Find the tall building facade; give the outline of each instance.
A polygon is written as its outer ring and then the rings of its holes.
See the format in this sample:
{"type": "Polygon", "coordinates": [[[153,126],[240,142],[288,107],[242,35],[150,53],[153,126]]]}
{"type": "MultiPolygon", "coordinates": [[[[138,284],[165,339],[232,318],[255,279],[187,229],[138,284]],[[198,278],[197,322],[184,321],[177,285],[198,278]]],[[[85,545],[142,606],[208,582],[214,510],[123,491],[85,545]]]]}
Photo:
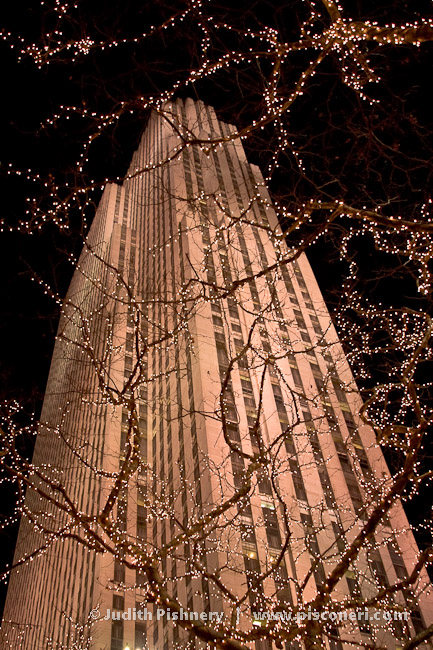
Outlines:
{"type": "Polygon", "coordinates": [[[400,502],[396,502],[339,576],[328,598],[319,599],[328,577],[357,538],[390,485],[391,478],[373,432],[358,416],[362,403],[306,255],[294,256],[286,245],[259,169],[248,162],[233,127],[218,120],[213,110],[199,102],[179,100],[151,115],[123,185],[107,185],[64,303],[23,510],[14,562],[26,560],[12,571],[1,633],[1,647],[17,650],[106,650],[211,647],[220,638],[233,647],[273,650],[275,637],[282,638],[287,649],[323,647],[344,650],[352,643],[396,648],[433,622],[433,602],[426,573],[393,594],[388,588],[408,577],[416,563],[418,551],[400,502]],[[320,632],[311,612],[320,612],[320,632]]]}

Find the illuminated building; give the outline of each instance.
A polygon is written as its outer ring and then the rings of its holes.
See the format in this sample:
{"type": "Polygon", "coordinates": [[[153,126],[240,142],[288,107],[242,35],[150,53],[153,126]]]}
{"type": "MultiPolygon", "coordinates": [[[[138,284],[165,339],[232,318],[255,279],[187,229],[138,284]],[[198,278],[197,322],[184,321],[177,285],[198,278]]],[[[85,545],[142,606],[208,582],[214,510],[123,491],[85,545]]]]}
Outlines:
{"type": "MultiPolygon", "coordinates": [[[[310,266],[304,253],[291,259],[258,167],[248,163],[240,141],[230,137],[235,128],[218,120],[213,110],[200,103],[178,101],[150,118],[123,185],[107,185],[66,299],[49,377],[34,460],[41,472],[40,489],[46,489],[45,475],[51,477],[51,495],[67,503],[56,487],[56,476],[65,486],[75,509],[96,517],[103,507],[118,472],[128,460],[129,441],[134,431],[141,460],[126,485],[122,485],[113,515],[113,539],[128,540],[152,555],[243,488],[251,461],[261,464],[244,496],[218,516],[219,526],[200,539],[193,535],[158,561],[171,595],[189,612],[229,614],[228,600],[206,574],[219,575],[229,593],[241,595],[251,588],[240,605],[239,627],[244,631],[257,613],[299,606],[298,583],[307,605],[368,519],[371,506],[391,481],[373,431],[357,417],[362,403],[310,266]],[[279,558],[279,567],[261,582],[255,579],[279,558]],[[220,140],[216,146],[206,146],[208,139],[220,140]],[[201,142],[184,146],[191,137],[201,142]]],[[[149,584],[142,572],[134,571],[134,560],[124,564],[125,551],[99,553],[68,538],[68,530],[101,552],[102,540],[94,541],[95,521],[77,526],[68,501],[65,515],[32,490],[24,506],[34,521],[22,520],[15,559],[41,548],[41,554],[12,573],[4,618],[1,647],[19,649],[88,647],[99,650],[184,648],[189,634],[165,617],[155,622],[158,605],[147,605],[153,620],[92,620],[94,611],[138,612],[149,584]]],[[[333,593],[334,602],[367,600],[412,571],[418,551],[400,503],[396,503],[333,593]]],[[[388,611],[410,610],[407,627],[401,623],[356,621],[328,627],[330,650],[341,650],[343,633],[354,641],[397,647],[391,637],[405,637],[433,623],[432,597],[426,590],[417,601],[408,588],[387,601],[388,611]]],[[[256,650],[271,649],[269,640],[258,640],[256,650]]],[[[426,573],[420,573],[419,591],[428,584],[426,573]]],[[[114,543],[102,535],[109,552],[114,543]]],[[[294,639],[286,648],[299,647],[294,639]]]]}

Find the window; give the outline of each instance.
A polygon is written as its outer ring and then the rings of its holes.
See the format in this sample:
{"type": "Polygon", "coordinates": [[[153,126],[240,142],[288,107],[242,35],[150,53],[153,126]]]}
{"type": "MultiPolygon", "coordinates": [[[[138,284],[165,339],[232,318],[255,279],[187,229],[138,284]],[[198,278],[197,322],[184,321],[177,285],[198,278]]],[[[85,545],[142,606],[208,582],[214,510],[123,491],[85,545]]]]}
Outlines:
{"type": "Polygon", "coordinates": [[[278,600],[282,603],[293,603],[288,577],[287,570],[283,559],[279,564],[274,573],[274,579],[277,590],[277,596],[278,600]]]}
{"type": "Polygon", "coordinates": [[[277,515],[275,509],[266,506],[262,506],[262,512],[265,524],[265,528],[266,532],[267,540],[270,546],[274,548],[281,548],[281,538],[279,530],[277,515]]]}
{"type": "Polygon", "coordinates": [[[300,311],[296,309],[294,309],[294,313],[297,324],[300,329],[302,329],[306,330],[306,324],[304,319],[300,311]]]}
{"type": "Polygon", "coordinates": [[[304,485],[303,479],[301,474],[300,469],[296,461],[290,460],[289,462],[296,496],[300,500],[307,502],[307,496],[304,485]]]}
{"type": "Polygon", "coordinates": [[[345,422],[350,434],[352,434],[356,428],[356,426],[353,418],[351,414],[343,410],[344,411],[342,411],[345,422]]]}
{"type": "Polygon", "coordinates": [[[111,650],[123,650],[123,620],[113,620],[111,628],[111,650]]]}
{"type": "Polygon", "coordinates": [[[212,320],[214,325],[221,328],[223,327],[223,321],[221,317],[216,315],[212,315],[212,320]]]}
{"type": "Polygon", "coordinates": [[[271,483],[264,469],[258,473],[258,482],[259,492],[262,494],[268,495],[268,496],[272,495],[272,488],[271,483]]]}
{"type": "Polygon", "coordinates": [[[355,599],[361,599],[362,595],[357,581],[356,579],[353,571],[347,571],[346,574],[346,579],[351,597],[355,599]]]}
{"type": "Polygon", "coordinates": [[[244,557],[244,561],[247,583],[249,589],[250,589],[249,595],[250,605],[260,612],[262,608],[260,603],[261,599],[259,595],[263,593],[263,587],[261,582],[254,584],[257,579],[260,575],[260,564],[256,552],[251,551],[244,557]]]}
{"type": "Polygon", "coordinates": [[[418,608],[414,608],[416,609],[413,609],[410,616],[411,616],[411,620],[415,630],[415,633],[418,634],[422,632],[426,629],[421,613],[418,608]]]}
{"type": "Polygon", "coordinates": [[[226,349],[225,344],[217,340],[216,345],[218,360],[219,364],[223,366],[227,366],[228,365],[228,361],[226,349]]]}
{"type": "Polygon", "coordinates": [[[347,403],[347,401],[345,393],[343,390],[342,385],[339,379],[338,378],[334,378],[333,377],[332,382],[337,398],[339,402],[347,403]]]}
{"type": "Polygon", "coordinates": [[[371,559],[370,563],[373,571],[373,574],[381,587],[388,587],[389,585],[388,579],[381,559],[379,551],[374,551],[371,555],[371,559]]]}
{"type": "Polygon", "coordinates": [[[125,581],[125,567],[117,560],[115,560],[114,567],[114,580],[115,582],[124,583],[125,581]]]}
{"type": "Polygon", "coordinates": [[[146,577],[144,573],[138,570],[136,570],[136,585],[138,588],[147,586],[147,581],[146,577]]]}
{"type": "Polygon", "coordinates": [[[298,369],[294,367],[292,367],[291,370],[292,375],[295,385],[302,388],[303,386],[301,377],[300,373],[298,369]]]}
{"type": "Polygon", "coordinates": [[[233,476],[233,481],[236,488],[241,487],[243,483],[244,465],[244,461],[241,455],[236,452],[232,451],[231,454],[231,460],[233,476]]]}
{"type": "Polygon", "coordinates": [[[241,439],[239,430],[236,424],[230,423],[228,423],[226,427],[226,431],[227,435],[231,441],[238,442],[240,442],[241,439]]]}
{"type": "Polygon", "coordinates": [[[228,301],[228,307],[231,318],[237,319],[239,318],[238,311],[235,301],[232,299],[228,298],[227,303],[228,301]]]}
{"type": "Polygon", "coordinates": [[[146,511],[143,505],[137,505],[137,537],[144,538],[146,537],[147,521],[146,515],[146,511]]]}
{"type": "Polygon", "coordinates": [[[249,380],[241,379],[241,383],[243,392],[245,395],[253,395],[252,385],[250,381],[249,380]]]}
{"type": "Polygon", "coordinates": [[[400,580],[407,577],[407,573],[403,559],[399,552],[395,550],[391,543],[388,543],[387,546],[393,565],[395,571],[397,576],[400,580]]]}
{"type": "Polygon", "coordinates": [[[124,597],[119,595],[114,594],[116,595],[113,595],[113,610],[117,610],[122,611],[124,610],[124,597]]]}
{"type": "MultiPolygon", "coordinates": [[[[137,650],[143,648],[143,649],[147,647],[146,624],[142,621],[136,621],[135,626],[135,646],[137,650]]],[[[139,611],[138,607],[137,611],[139,611]]],[[[140,605],[137,603],[138,606],[140,605]]]]}

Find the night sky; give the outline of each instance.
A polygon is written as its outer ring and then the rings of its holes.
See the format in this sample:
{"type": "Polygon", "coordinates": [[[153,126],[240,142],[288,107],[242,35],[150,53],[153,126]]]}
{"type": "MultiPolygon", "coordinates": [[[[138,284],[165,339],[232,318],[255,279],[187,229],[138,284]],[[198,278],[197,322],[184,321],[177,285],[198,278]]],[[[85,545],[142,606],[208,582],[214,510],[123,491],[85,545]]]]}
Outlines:
{"type": "MultiPolygon", "coordinates": [[[[24,2],[9,3],[3,17],[3,27],[13,35],[1,43],[3,100],[1,106],[1,214],[1,281],[0,358],[1,400],[20,400],[27,414],[40,411],[58,320],[58,307],[32,278],[46,281],[63,297],[73,271],[67,255],[81,251],[83,233],[89,225],[105,179],[123,177],[149,115],[140,98],[154,96],[173,87],[201,59],[197,43],[201,34],[194,14],[184,21],[181,30],[160,31],[143,42],[133,43],[132,39],[186,7],[185,2],[126,3],[79,2],[67,20],[50,10],[51,4],[29,6],[24,2]],[[47,181],[63,187],[85,187],[91,180],[95,187],[85,208],[72,207],[63,215],[69,227],[62,231],[52,222],[30,234],[15,231],[28,206],[27,197],[35,198],[42,209],[50,209],[49,193],[42,183],[6,173],[10,169],[31,170],[47,181]],[[55,30],[61,30],[63,42],[88,38],[113,44],[122,38],[129,39],[125,46],[93,51],[72,63],[64,50],[46,67],[38,68],[28,55],[18,63],[19,39],[53,47],[55,30]],[[40,129],[42,123],[64,107],[74,105],[98,114],[116,112],[124,101],[129,109],[93,143],[82,175],[73,166],[83,144],[97,128],[97,119],[59,119],[52,127],[40,129]]],[[[430,98],[433,56],[433,43],[424,43],[420,46],[369,46],[368,55],[382,81],[368,86],[368,93],[377,103],[364,103],[341,80],[341,68],[334,53],[320,67],[309,88],[288,117],[286,126],[310,173],[302,174],[292,155],[282,152],[270,186],[273,196],[291,208],[316,195],[327,201],[338,197],[350,204],[389,204],[389,210],[412,220],[432,188],[433,117],[430,98]]],[[[377,301],[431,312],[431,296],[418,293],[416,266],[404,258],[378,252],[371,238],[364,236],[353,240],[348,252],[359,268],[358,288],[377,301]]],[[[246,64],[179,89],[178,96],[199,98],[215,107],[220,118],[243,127],[263,112],[263,79],[268,73],[267,62],[246,64]]],[[[240,29],[272,24],[287,43],[297,39],[300,21],[304,18],[306,3],[297,0],[284,7],[278,1],[237,4],[236,10],[223,3],[212,4],[215,15],[240,29]]],[[[338,246],[349,224],[343,220],[311,247],[309,257],[332,313],[338,307],[348,263],[339,261],[338,246]]],[[[349,18],[401,23],[424,16],[433,17],[433,11],[429,2],[362,2],[350,2],[349,18]]],[[[276,142],[272,124],[244,142],[249,160],[264,168],[269,165],[276,142]]],[[[281,73],[280,90],[287,94],[309,58],[301,51],[281,73]]],[[[211,53],[216,56],[242,44],[242,38],[233,33],[214,39],[211,53]]],[[[431,491],[424,491],[409,513],[416,524],[431,511],[431,491]]],[[[10,561],[16,530],[2,532],[5,561],[10,561]]],[[[359,385],[367,389],[382,377],[383,368],[371,366],[371,376],[359,385]]],[[[2,511],[8,516],[13,493],[4,486],[2,511]]],[[[318,213],[301,235],[317,227],[322,215],[318,213]]],[[[398,465],[399,458],[391,457],[388,463],[398,465]]]]}

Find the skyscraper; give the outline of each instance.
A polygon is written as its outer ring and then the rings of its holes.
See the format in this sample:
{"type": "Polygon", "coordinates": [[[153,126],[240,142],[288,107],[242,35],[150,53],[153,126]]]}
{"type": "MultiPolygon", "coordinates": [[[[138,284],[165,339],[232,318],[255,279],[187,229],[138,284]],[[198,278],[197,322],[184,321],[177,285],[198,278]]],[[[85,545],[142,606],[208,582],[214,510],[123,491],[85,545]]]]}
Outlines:
{"type": "Polygon", "coordinates": [[[373,431],[358,418],[362,402],[308,261],[287,247],[259,169],[248,162],[233,127],[218,120],[213,110],[199,102],[177,100],[151,115],[123,185],[107,184],[63,306],[14,560],[27,560],[12,572],[1,634],[2,648],[110,650],[203,647],[223,639],[226,648],[273,649],[273,638],[283,639],[287,648],[344,648],[346,641],[395,647],[433,622],[433,601],[426,572],[393,593],[390,586],[406,579],[416,564],[418,550],[399,501],[369,531],[357,552],[357,541],[392,483],[373,431]]]}

